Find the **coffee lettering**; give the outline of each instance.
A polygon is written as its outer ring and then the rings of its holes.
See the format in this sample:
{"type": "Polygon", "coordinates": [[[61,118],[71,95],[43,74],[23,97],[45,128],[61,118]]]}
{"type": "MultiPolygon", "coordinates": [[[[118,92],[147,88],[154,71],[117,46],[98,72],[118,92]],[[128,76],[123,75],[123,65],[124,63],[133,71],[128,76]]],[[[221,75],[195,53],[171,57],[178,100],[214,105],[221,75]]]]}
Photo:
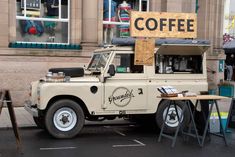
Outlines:
{"type": "Polygon", "coordinates": [[[178,31],[180,32],[184,32],[185,31],[184,28],[181,28],[185,26],[184,25],[185,20],[183,19],[178,19],[178,31]]]}
{"type": "Polygon", "coordinates": [[[141,31],[145,29],[144,28],[140,28],[138,25],[138,23],[141,19],[142,22],[144,19],[145,18],[138,18],[135,20],[135,24],[134,24],[136,29],[141,31]]]}
{"type": "Polygon", "coordinates": [[[160,19],[160,31],[163,31],[163,27],[166,26],[166,23],[163,23],[167,21],[167,19],[160,19]]]}
{"type": "Polygon", "coordinates": [[[192,19],[188,19],[187,22],[187,31],[190,32],[194,32],[194,29],[190,28],[194,26],[193,25],[192,23],[195,21],[192,19]]]}
{"type": "Polygon", "coordinates": [[[157,20],[153,18],[150,18],[146,20],[146,28],[151,31],[156,30],[158,26],[157,20]],[[150,25],[150,22],[153,21],[154,23],[154,25],[151,29],[150,25]]]}
{"type": "Polygon", "coordinates": [[[172,23],[176,21],[176,19],[169,19],[169,31],[172,31],[172,27],[175,27],[176,26],[175,23],[172,23]]]}

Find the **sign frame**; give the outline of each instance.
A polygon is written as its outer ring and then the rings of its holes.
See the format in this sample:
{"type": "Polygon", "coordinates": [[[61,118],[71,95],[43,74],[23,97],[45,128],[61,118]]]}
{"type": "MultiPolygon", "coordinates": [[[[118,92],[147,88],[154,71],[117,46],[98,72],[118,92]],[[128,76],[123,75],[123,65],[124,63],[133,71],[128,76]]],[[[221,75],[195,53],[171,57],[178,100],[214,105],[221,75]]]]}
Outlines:
{"type": "Polygon", "coordinates": [[[160,12],[143,12],[131,11],[130,26],[131,37],[140,37],[157,38],[161,37],[166,38],[170,37],[175,38],[197,38],[197,14],[195,13],[180,13],[160,12]]]}

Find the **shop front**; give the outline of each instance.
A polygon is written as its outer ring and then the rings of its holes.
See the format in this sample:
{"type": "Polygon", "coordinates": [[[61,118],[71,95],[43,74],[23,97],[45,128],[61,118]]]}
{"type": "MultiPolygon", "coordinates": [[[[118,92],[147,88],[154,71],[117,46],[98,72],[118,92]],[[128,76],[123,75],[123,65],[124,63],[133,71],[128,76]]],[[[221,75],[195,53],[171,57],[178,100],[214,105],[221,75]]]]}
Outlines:
{"type": "MultiPolygon", "coordinates": [[[[47,70],[54,67],[79,67],[87,64],[91,54],[99,45],[107,44],[111,44],[112,38],[117,37],[126,38],[130,36],[130,27],[129,23],[130,17],[130,11],[151,12],[174,12],[195,13],[196,4],[194,0],[115,0],[25,0],[5,0],[0,2],[0,13],[1,19],[0,28],[0,69],[2,74],[0,78],[0,88],[11,89],[12,98],[17,107],[21,105],[28,95],[28,84],[33,81],[43,77],[47,70]]],[[[198,32],[199,38],[215,41],[212,45],[219,48],[219,39],[214,36],[208,36],[208,34],[213,34],[214,29],[208,26],[209,23],[214,23],[213,26],[220,26],[220,20],[216,20],[215,16],[211,12],[212,8],[217,10],[212,11],[218,13],[224,8],[221,1],[217,0],[219,3],[212,1],[207,9],[204,4],[211,0],[199,0],[198,21],[198,32]],[[203,15],[208,12],[208,16],[203,15]]],[[[183,58],[172,56],[163,56],[165,60],[181,61],[183,58]]],[[[183,59],[190,60],[190,56],[183,59]]],[[[210,52],[213,53],[213,48],[210,52]]]]}

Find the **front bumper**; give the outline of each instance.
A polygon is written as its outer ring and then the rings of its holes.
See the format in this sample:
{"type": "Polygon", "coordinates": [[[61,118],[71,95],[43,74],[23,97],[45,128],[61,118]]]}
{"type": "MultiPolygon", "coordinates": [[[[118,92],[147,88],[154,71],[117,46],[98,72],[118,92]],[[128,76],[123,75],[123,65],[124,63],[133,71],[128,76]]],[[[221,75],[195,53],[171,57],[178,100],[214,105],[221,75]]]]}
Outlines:
{"type": "Polygon", "coordinates": [[[38,112],[38,108],[37,110],[36,106],[34,107],[31,101],[27,100],[29,101],[25,101],[24,106],[25,110],[29,112],[33,117],[38,117],[39,116],[38,112]]]}

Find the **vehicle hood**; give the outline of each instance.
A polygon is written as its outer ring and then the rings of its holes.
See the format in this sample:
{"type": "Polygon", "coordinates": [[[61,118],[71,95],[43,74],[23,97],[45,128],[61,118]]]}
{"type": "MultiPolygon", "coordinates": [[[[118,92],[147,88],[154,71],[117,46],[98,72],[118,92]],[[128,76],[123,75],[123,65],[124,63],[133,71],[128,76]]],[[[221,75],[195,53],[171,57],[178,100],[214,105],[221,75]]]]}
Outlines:
{"type": "Polygon", "coordinates": [[[86,76],[80,77],[75,77],[70,79],[70,82],[99,82],[99,78],[96,76],[84,75],[86,76]]]}

